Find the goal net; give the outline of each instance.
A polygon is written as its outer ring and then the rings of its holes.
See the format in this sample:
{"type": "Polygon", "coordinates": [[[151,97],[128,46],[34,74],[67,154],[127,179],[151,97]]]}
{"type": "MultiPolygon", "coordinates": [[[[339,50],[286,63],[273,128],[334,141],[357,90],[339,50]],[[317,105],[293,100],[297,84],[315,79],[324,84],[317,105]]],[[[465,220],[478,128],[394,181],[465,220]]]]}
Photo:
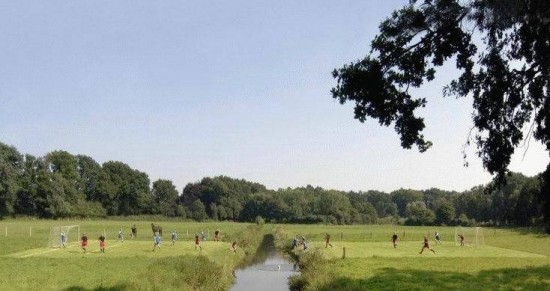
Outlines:
{"type": "Polygon", "coordinates": [[[455,236],[454,234],[455,244],[457,246],[462,244],[461,235],[463,238],[463,245],[470,246],[485,246],[484,239],[484,231],[482,227],[456,227],[455,230],[455,236]]]}
{"type": "Polygon", "coordinates": [[[80,239],[80,230],[79,225],[72,225],[68,226],[64,226],[52,227],[50,231],[47,247],[58,248],[63,247],[62,237],[66,238],[65,239],[65,246],[68,246],[72,242],[78,242],[80,239]]]}

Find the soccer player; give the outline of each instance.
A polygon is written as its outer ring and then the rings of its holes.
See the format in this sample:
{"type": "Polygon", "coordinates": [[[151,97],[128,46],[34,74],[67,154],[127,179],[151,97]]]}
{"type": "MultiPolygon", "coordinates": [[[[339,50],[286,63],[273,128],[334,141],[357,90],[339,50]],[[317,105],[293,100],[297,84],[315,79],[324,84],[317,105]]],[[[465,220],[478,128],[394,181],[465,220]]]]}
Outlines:
{"type": "Polygon", "coordinates": [[[62,231],[60,235],[61,243],[61,244],[63,247],[64,249],[66,246],[67,237],[64,231],[62,231]]]}
{"type": "Polygon", "coordinates": [[[436,244],[441,244],[441,240],[440,235],[437,231],[434,233],[436,244]]]}
{"type": "Polygon", "coordinates": [[[119,228],[117,239],[117,241],[119,241],[123,242],[124,240],[123,235],[122,228],[119,228]]]}
{"type": "Polygon", "coordinates": [[[302,235],[301,238],[301,243],[303,247],[304,250],[307,248],[306,241],[305,237],[302,235]]]}
{"type": "Polygon", "coordinates": [[[326,233],[325,238],[326,244],[325,248],[326,248],[330,245],[332,249],[333,245],[330,242],[331,237],[330,234],[326,233]]]}
{"type": "Polygon", "coordinates": [[[86,234],[82,234],[84,235],[81,238],[81,246],[85,254],[87,252],[88,242],[88,238],[86,234]]]}
{"type": "Polygon", "coordinates": [[[198,234],[196,234],[195,237],[195,249],[197,249],[197,246],[201,251],[202,249],[202,248],[200,244],[200,239],[198,234]]]}
{"type": "Polygon", "coordinates": [[[176,234],[175,230],[171,233],[172,245],[176,244],[175,243],[177,238],[177,234],[176,234]]]}
{"type": "Polygon", "coordinates": [[[298,246],[298,240],[295,236],[292,241],[292,248],[293,250],[297,248],[298,246]]]}
{"type": "Polygon", "coordinates": [[[237,251],[237,241],[234,241],[232,244],[231,248],[233,251],[235,255],[237,251]]]}
{"type": "Polygon", "coordinates": [[[425,248],[426,249],[427,249],[431,251],[435,254],[435,251],[434,250],[430,248],[429,243],[429,242],[426,236],[424,238],[423,245],[422,250],[421,248],[420,254],[422,254],[425,248]]]}
{"type": "Polygon", "coordinates": [[[391,240],[393,244],[394,248],[396,248],[398,239],[398,236],[395,231],[392,236],[391,240]]]}
{"type": "Polygon", "coordinates": [[[154,252],[157,247],[160,249],[161,239],[160,235],[159,234],[155,234],[153,240],[154,238],[154,242],[153,251],[154,252]]]}
{"type": "Polygon", "coordinates": [[[105,245],[106,247],[105,239],[106,239],[104,235],[102,234],[100,235],[98,240],[99,240],[100,251],[101,253],[105,253],[105,245]]]}
{"type": "Polygon", "coordinates": [[[458,236],[460,239],[460,245],[463,246],[464,246],[464,235],[462,234],[458,234],[458,236]]]}
{"type": "Polygon", "coordinates": [[[137,237],[137,229],[135,224],[134,224],[131,229],[131,238],[133,239],[137,237]]]}
{"type": "Polygon", "coordinates": [[[201,241],[205,241],[206,237],[203,230],[202,232],[201,230],[201,234],[200,237],[201,241]]]}
{"type": "Polygon", "coordinates": [[[214,239],[215,241],[219,241],[220,239],[220,233],[219,229],[216,229],[214,233],[215,235],[214,239]]]}

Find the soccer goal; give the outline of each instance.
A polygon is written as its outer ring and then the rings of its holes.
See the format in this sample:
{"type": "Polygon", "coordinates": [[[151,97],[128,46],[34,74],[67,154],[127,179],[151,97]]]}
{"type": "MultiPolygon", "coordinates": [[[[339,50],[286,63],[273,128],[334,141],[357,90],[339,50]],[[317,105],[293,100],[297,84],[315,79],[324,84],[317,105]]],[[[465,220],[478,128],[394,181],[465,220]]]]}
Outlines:
{"type": "Polygon", "coordinates": [[[52,227],[50,233],[47,247],[58,248],[62,247],[62,234],[64,234],[66,239],[65,244],[67,246],[74,241],[78,242],[80,239],[80,229],[79,225],[71,225],[69,226],[64,226],[52,227]]]}
{"type": "Polygon", "coordinates": [[[454,237],[455,241],[455,245],[461,245],[461,234],[464,238],[464,245],[469,246],[485,246],[484,239],[484,231],[482,227],[455,227],[455,233],[454,237]]]}

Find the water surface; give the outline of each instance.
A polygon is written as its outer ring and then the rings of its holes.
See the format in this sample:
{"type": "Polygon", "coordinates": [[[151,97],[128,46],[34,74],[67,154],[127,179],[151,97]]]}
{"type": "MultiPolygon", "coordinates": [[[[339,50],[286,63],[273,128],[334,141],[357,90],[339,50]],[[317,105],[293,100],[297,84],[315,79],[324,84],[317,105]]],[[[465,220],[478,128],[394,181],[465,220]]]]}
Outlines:
{"type": "Polygon", "coordinates": [[[266,235],[260,246],[256,252],[255,256],[251,262],[243,266],[235,272],[236,282],[231,290],[238,291],[259,291],[270,291],[289,290],[288,283],[288,278],[292,275],[297,273],[293,264],[284,258],[276,251],[272,235],[266,235]]]}

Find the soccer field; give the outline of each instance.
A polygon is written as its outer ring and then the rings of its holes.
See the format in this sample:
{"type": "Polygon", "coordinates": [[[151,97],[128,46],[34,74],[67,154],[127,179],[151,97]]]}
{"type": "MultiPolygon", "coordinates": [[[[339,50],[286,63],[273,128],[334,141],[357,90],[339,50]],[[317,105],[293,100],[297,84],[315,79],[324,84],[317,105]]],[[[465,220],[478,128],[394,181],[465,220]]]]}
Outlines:
{"type": "Polygon", "coordinates": [[[169,221],[154,221],[165,229],[161,247],[153,252],[152,230],[149,221],[54,221],[16,220],[0,222],[0,241],[2,264],[0,271],[0,290],[227,290],[233,281],[231,271],[254,252],[263,233],[277,233],[278,246],[289,246],[292,238],[304,236],[309,244],[308,251],[295,251],[303,265],[302,278],[306,290],[395,290],[399,289],[422,290],[450,289],[513,290],[550,290],[550,236],[530,233],[524,230],[483,229],[483,245],[475,245],[470,229],[465,246],[458,246],[454,239],[457,229],[453,227],[412,227],[381,225],[332,226],[320,225],[265,225],[261,234],[255,236],[248,231],[251,224],[211,222],[204,223],[169,221]],[[89,237],[89,250],[85,254],[72,230],[68,235],[70,239],[67,248],[46,248],[52,227],[78,224],[78,234],[87,233],[89,237]],[[194,235],[202,232],[207,236],[201,252],[194,247],[194,235]],[[105,231],[107,238],[106,253],[100,253],[97,237],[105,231]],[[427,251],[419,255],[424,235],[428,237],[435,254],[427,251]],[[139,233],[136,239],[129,239],[130,228],[135,222],[139,233]],[[443,244],[435,244],[433,237],[434,230],[442,234],[443,244]],[[390,238],[394,231],[400,236],[397,247],[393,248],[390,238]],[[231,253],[230,246],[233,240],[239,240],[238,254],[231,253]],[[222,232],[222,242],[212,240],[215,228],[222,232]],[[118,228],[123,228],[125,240],[121,242],[116,240],[118,228]],[[170,234],[173,230],[179,234],[175,245],[171,245],[170,234]],[[330,232],[332,247],[325,248],[324,238],[330,232]],[[344,247],[346,251],[346,258],[342,259],[344,247]]]}
{"type": "MultiPolygon", "coordinates": [[[[440,245],[432,245],[436,253],[425,250],[422,255],[418,254],[423,244],[416,242],[400,242],[396,248],[392,247],[391,243],[385,242],[351,242],[333,243],[333,247],[325,248],[324,242],[315,241],[310,243],[310,248],[317,249],[328,259],[343,257],[343,248],[346,247],[346,258],[355,258],[384,257],[394,258],[417,257],[421,256],[437,258],[446,257],[475,258],[546,258],[546,255],[490,246],[467,246],[461,247],[449,242],[444,242],[440,245]]],[[[216,257],[230,249],[230,244],[226,242],[207,241],[202,243],[203,250],[196,249],[192,240],[177,241],[173,246],[170,240],[164,241],[159,249],[152,251],[153,242],[130,240],[122,242],[115,241],[107,245],[105,254],[101,254],[95,240],[85,254],[78,243],[69,244],[66,248],[35,248],[6,255],[15,258],[55,258],[92,257],[98,255],[113,257],[132,257],[136,256],[150,258],[166,257],[188,255],[203,255],[216,257]]]]}
{"type": "Polygon", "coordinates": [[[477,240],[484,244],[475,244],[476,229],[448,227],[411,227],[382,225],[350,226],[289,225],[284,227],[282,242],[286,243],[295,236],[299,239],[303,236],[310,242],[307,252],[299,249],[295,252],[304,266],[301,277],[294,278],[292,284],[310,290],[473,290],[550,290],[550,239],[549,235],[533,234],[526,230],[485,228],[478,229],[477,240]],[[460,246],[454,238],[458,232],[466,233],[466,246],[460,246]],[[434,249],[435,253],[426,250],[420,255],[424,236],[429,239],[430,247],[434,249]],[[391,236],[395,232],[401,237],[395,249],[391,242],[391,236]],[[434,237],[435,231],[439,232],[443,239],[442,244],[436,244],[434,237]],[[328,232],[331,236],[332,248],[325,245],[324,238],[328,232]],[[345,259],[342,259],[345,247],[345,259]]]}
{"type": "Polygon", "coordinates": [[[324,242],[313,242],[312,246],[318,248],[326,258],[340,258],[343,254],[343,248],[346,247],[346,258],[386,257],[391,258],[422,257],[434,258],[438,257],[483,258],[545,258],[545,255],[514,250],[491,246],[467,246],[461,247],[449,242],[444,242],[440,245],[431,244],[431,248],[435,251],[435,254],[425,249],[422,255],[419,253],[423,245],[421,242],[413,242],[407,241],[398,243],[398,245],[395,249],[390,242],[351,242],[333,243],[333,247],[325,248],[324,242]]]}
{"type": "Polygon", "coordinates": [[[153,250],[153,234],[150,226],[151,222],[135,221],[58,221],[15,220],[0,222],[0,230],[4,230],[0,238],[2,265],[0,269],[0,290],[92,290],[105,288],[112,290],[224,290],[230,287],[233,281],[232,271],[246,256],[246,252],[252,252],[256,246],[253,239],[258,239],[253,231],[249,230],[250,224],[216,222],[206,223],[167,221],[154,222],[163,227],[163,238],[160,249],[153,250]],[[56,248],[47,247],[51,234],[51,229],[65,225],[79,225],[67,234],[69,241],[66,247],[56,248]],[[85,233],[89,236],[88,251],[84,254],[77,237],[85,233]],[[202,250],[194,249],[194,235],[205,232],[206,240],[201,242],[202,250]],[[107,238],[105,253],[99,252],[98,236],[105,233],[107,238]],[[130,228],[135,223],[138,230],[137,238],[130,239],[130,228]],[[239,247],[236,255],[229,249],[233,240],[239,241],[239,247]],[[221,231],[221,242],[212,241],[216,229],[221,231]],[[178,237],[175,244],[171,245],[171,231],[177,231],[178,237]],[[117,240],[117,233],[119,228],[123,228],[124,242],[117,240]]]}
{"type": "Polygon", "coordinates": [[[170,239],[161,243],[161,248],[156,248],[153,252],[153,241],[133,240],[126,240],[123,242],[114,241],[107,244],[105,253],[100,253],[98,244],[95,240],[91,242],[86,253],[77,242],[69,244],[66,248],[37,248],[9,254],[6,256],[16,258],[72,258],[76,257],[87,258],[102,256],[111,258],[122,257],[142,257],[147,258],[170,257],[188,255],[194,255],[217,256],[223,252],[230,251],[230,243],[226,242],[222,242],[206,241],[201,243],[202,249],[195,249],[193,240],[178,240],[173,246],[170,239]]]}

